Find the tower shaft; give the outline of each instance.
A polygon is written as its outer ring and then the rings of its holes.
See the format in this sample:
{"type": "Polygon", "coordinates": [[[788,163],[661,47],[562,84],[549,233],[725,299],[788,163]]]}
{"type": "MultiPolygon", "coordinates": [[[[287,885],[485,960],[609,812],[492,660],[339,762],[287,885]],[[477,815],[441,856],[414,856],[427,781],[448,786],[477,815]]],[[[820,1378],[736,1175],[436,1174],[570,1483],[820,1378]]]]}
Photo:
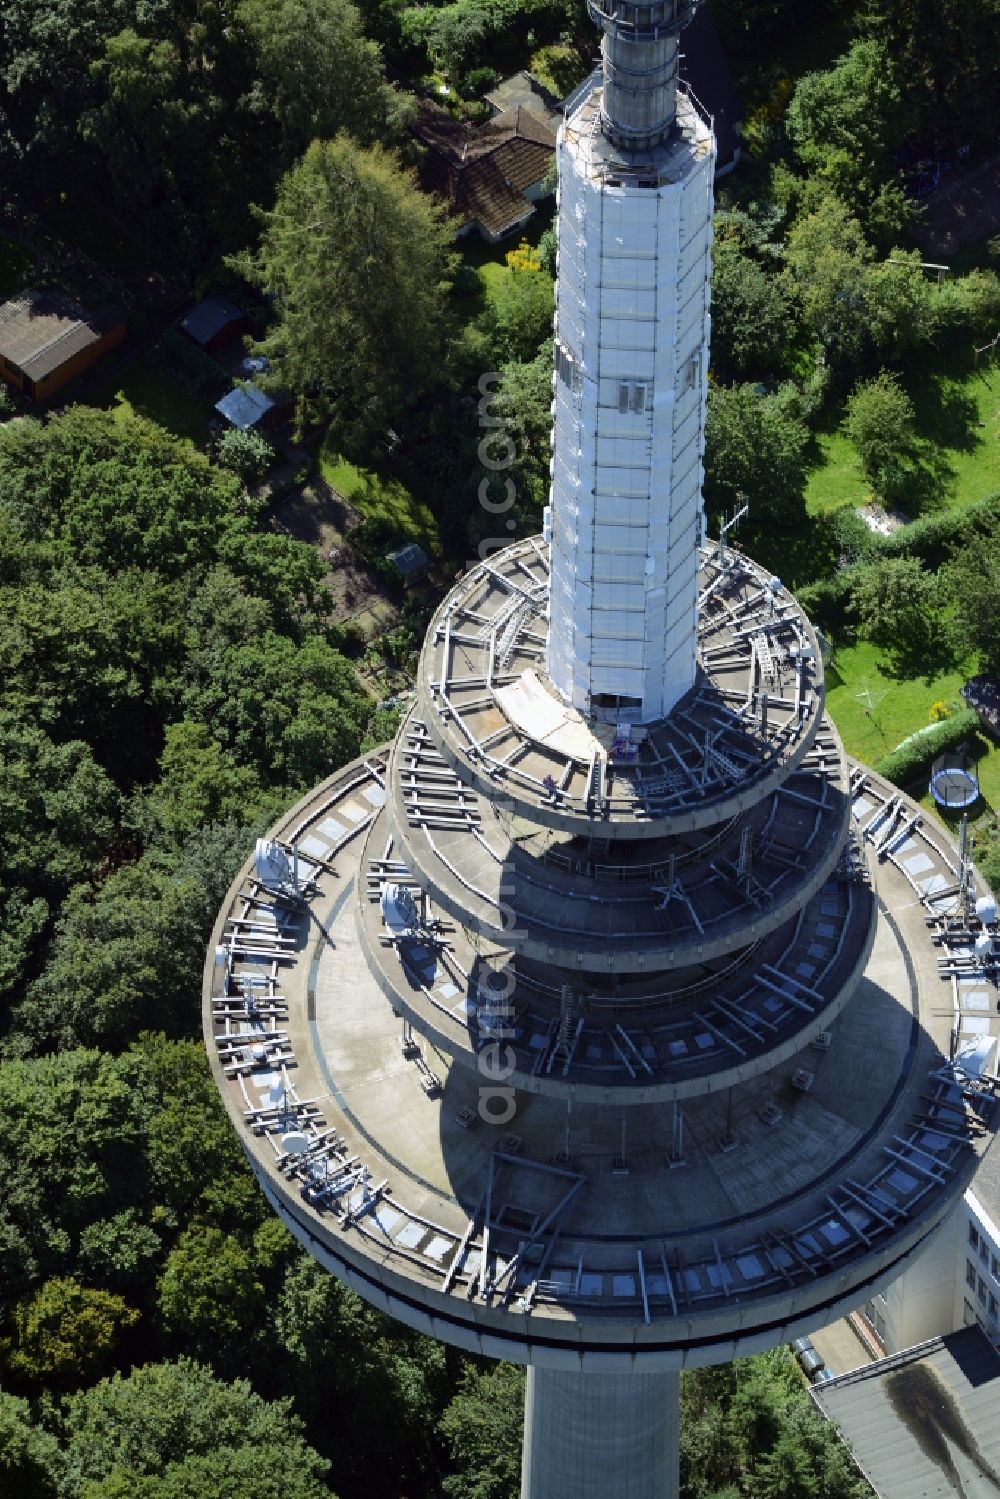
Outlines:
{"type": "Polygon", "coordinates": [[[619,1373],[597,1374],[568,1373],[530,1366],[527,1376],[521,1499],[624,1499],[675,1499],[679,1492],[679,1373],[638,1374],[632,1368],[619,1373]]]}
{"type": "Polygon", "coordinates": [[[552,479],[547,526],[553,552],[547,673],[562,697],[587,716],[649,723],[666,715],[695,681],[698,548],[700,543],[715,151],[711,130],[684,96],[657,74],[656,56],[676,51],[676,35],[633,43],[612,30],[604,38],[617,85],[595,90],[563,124],[558,147],[560,189],[552,479]],[[641,116],[657,145],[625,151],[615,143],[641,116]],[[653,69],[642,90],[620,82],[637,62],[653,69]]]}

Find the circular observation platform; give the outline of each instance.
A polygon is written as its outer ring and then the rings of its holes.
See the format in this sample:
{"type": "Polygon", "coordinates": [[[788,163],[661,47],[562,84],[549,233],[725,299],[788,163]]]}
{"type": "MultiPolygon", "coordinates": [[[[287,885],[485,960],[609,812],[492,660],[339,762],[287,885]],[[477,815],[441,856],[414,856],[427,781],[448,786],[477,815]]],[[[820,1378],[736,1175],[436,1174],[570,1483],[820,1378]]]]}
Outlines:
{"type": "Polygon", "coordinates": [[[398,733],[387,773],[387,812],[397,857],[451,918],[483,937],[550,964],[615,972],[642,972],[719,957],[763,937],[789,919],[821,888],[842,855],[849,817],[846,773],[836,732],[827,720],[808,754],[777,788],[744,813],[713,828],[650,840],[618,840],[600,846],[520,818],[458,779],[413,711],[398,733]]]}
{"type": "Polygon", "coordinates": [[[627,1107],[670,1102],[718,1092],[762,1074],[827,1030],[855,990],[874,941],[876,906],[868,881],[844,870],[833,871],[791,919],[715,959],[695,957],[663,970],[652,961],[624,974],[586,965],[582,951],[572,967],[528,956],[512,945],[516,931],[500,942],[483,942],[473,930],[442,917],[408,866],[397,859],[395,845],[381,817],[374,822],[364,852],[369,878],[369,899],[357,908],[357,933],[371,973],[391,1007],[440,1055],[472,1068],[485,1047],[502,1039],[510,1084],[530,1095],[627,1107]],[[385,881],[408,888],[425,912],[426,930],[400,936],[387,935],[377,894],[385,881]]]}
{"type": "Polygon", "coordinates": [[[431,621],[419,663],[416,713],[440,753],[462,781],[534,823],[581,837],[651,839],[712,826],[749,809],[774,790],[807,755],[823,718],[823,666],[812,626],[788,592],[773,589],[771,576],[740,554],[710,546],[701,551],[697,680],[665,720],[633,728],[627,744],[613,725],[586,718],[560,698],[544,674],[549,574],[548,549],[539,538],[529,538],[478,564],[455,585],[431,621]]]}
{"type": "MultiPolygon", "coordinates": [[[[387,792],[385,756],[347,766],[280,819],[273,836],[295,854],[296,886],[261,876],[251,860],[233,884],[217,922],[205,975],[203,1022],[213,1073],[255,1173],[276,1212],[319,1261],[379,1307],[422,1331],[470,1350],[556,1369],[654,1371],[727,1360],[832,1320],[902,1271],[967,1187],[993,1133],[991,1088],[967,1081],[949,1062],[949,1032],[998,1028],[977,997],[987,984],[961,922],[954,850],[918,807],[869,772],[852,772],[852,822],[873,876],[880,915],[862,978],[830,1024],[788,1055],[776,1030],[768,1071],[717,1093],[623,1109],[575,1090],[572,1102],[498,1079],[496,1050],[450,1054],[415,1038],[385,996],[357,930],[377,906],[381,884],[394,876],[391,837],[380,840],[387,792]]],[[[473,1007],[479,1000],[478,973],[456,963],[432,990],[438,1003],[473,1007]]],[[[843,878],[874,899],[858,862],[843,878]]]]}

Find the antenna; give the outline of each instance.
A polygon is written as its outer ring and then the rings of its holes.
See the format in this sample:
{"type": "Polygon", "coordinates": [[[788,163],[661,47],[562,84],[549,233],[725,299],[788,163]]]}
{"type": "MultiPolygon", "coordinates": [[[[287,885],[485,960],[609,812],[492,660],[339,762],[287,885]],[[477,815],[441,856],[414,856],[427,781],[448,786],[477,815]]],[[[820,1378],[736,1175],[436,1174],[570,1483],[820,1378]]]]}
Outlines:
{"type": "Polygon", "coordinates": [[[726,521],[721,525],[718,549],[718,564],[724,572],[728,562],[726,547],[728,532],[737,526],[742,519],[748,514],[749,506],[745,501],[745,496],[742,491],[737,491],[736,498],[738,503],[743,502],[740,508],[726,521]]]}
{"type": "Polygon", "coordinates": [[[856,698],[863,706],[867,716],[873,718],[877,709],[888,694],[888,687],[874,695],[869,684],[869,679],[865,677],[865,684],[861,692],[855,694],[856,698]]]}

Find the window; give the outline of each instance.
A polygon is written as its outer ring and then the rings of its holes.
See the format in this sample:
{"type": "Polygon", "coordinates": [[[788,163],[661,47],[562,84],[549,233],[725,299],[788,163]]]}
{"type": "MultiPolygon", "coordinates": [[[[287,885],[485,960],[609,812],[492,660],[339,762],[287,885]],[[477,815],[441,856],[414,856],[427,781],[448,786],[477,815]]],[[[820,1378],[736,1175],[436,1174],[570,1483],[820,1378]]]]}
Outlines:
{"type": "Polygon", "coordinates": [[[978,1248],[979,1242],[979,1236],[975,1224],[970,1221],[968,1232],[968,1243],[974,1249],[978,1248]]]}
{"type": "Polygon", "coordinates": [[[977,1296],[980,1303],[984,1305],[986,1304],[987,1294],[987,1289],[985,1284],[981,1277],[978,1280],[977,1296]]]}
{"type": "Polygon", "coordinates": [[[558,377],[571,391],[578,392],[581,385],[581,380],[579,367],[573,357],[561,342],[556,341],[555,350],[555,360],[558,377]]]}
{"type": "Polygon", "coordinates": [[[992,1320],[996,1321],[998,1314],[998,1304],[996,1296],[991,1292],[988,1297],[988,1305],[989,1315],[992,1320]]]}
{"type": "Polygon", "coordinates": [[[1000,1260],[995,1254],[991,1256],[991,1273],[994,1278],[1000,1279],[1000,1260]]]}
{"type": "Polygon", "coordinates": [[[966,1283],[969,1288],[975,1289],[977,1278],[976,1266],[971,1261],[967,1261],[966,1270],[966,1283]]]}
{"type": "Polygon", "coordinates": [[[700,379],[701,363],[701,353],[700,349],[692,353],[683,368],[682,381],[682,393],[690,390],[696,387],[700,379]]]}
{"type": "Polygon", "coordinates": [[[648,382],[632,381],[623,381],[619,383],[618,396],[618,408],[620,414],[632,414],[641,415],[652,409],[651,388],[648,382]]]}
{"type": "Polygon", "coordinates": [[[985,1240],[981,1238],[979,1248],[979,1256],[980,1260],[984,1265],[988,1265],[989,1261],[989,1246],[985,1240]]]}

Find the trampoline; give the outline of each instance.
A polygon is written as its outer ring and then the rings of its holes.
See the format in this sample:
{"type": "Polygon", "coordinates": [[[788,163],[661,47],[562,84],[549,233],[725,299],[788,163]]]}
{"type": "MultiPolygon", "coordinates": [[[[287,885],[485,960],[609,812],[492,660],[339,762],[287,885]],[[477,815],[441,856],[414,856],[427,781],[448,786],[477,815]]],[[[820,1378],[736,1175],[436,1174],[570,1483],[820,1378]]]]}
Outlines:
{"type": "Polygon", "coordinates": [[[933,763],[929,789],[936,804],[944,808],[955,810],[971,807],[979,798],[980,790],[977,772],[973,760],[966,754],[956,752],[942,755],[933,763]]]}

